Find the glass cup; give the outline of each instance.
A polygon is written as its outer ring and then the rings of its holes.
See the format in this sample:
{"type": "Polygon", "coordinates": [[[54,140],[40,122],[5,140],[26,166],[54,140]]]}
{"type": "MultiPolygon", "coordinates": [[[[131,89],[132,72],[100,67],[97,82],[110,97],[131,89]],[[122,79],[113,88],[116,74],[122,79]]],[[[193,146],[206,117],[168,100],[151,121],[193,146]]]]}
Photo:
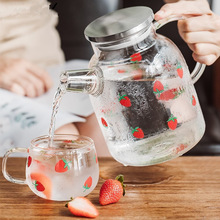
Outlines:
{"type": "Polygon", "coordinates": [[[48,146],[49,138],[48,136],[44,136],[38,137],[32,140],[29,148],[12,148],[11,150],[7,151],[3,158],[2,169],[3,175],[8,181],[19,184],[27,184],[34,193],[40,197],[51,200],[62,201],[70,200],[71,197],[84,196],[88,195],[97,185],[99,177],[99,167],[95,148],[93,140],[88,137],[77,135],[54,135],[52,148],[48,146]],[[16,179],[9,175],[6,167],[8,156],[15,152],[28,152],[26,167],[26,179],[16,179]]]}

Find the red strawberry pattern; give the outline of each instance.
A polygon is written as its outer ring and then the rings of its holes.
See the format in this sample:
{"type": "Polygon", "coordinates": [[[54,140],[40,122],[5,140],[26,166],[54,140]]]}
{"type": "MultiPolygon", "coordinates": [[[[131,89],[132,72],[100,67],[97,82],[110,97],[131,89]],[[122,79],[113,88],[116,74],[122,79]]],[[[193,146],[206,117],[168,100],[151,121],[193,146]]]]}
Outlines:
{"type": "Polygon", "coordinates": [[[174,89],[167,90],[161,93],[156,95],[157,99],[160,100],[166,101],[174,99],[181,95],[185,90],[182,88],[172,88],[174,89]]]}
{"type": "Polygon", "coordinates": [[[62,159],[58,161],[55,166],[55,171],[59,173],[62,173],[67,171],[71,169],[70,168],[69,163],[71,163],[71,161],[68,161],[64,159],[62,159]]]}
{"type": "Polygon", "coordinates": [[[159,95],[164,92],[164,88],[163,84],[159,81],[158,80],[154,82],[153,90],[154,94],[159,95]]]}
{"type": "Polygon", "coordinates": [[[142,57],[140,53],[136,53],[130,56],[131,62],[135,63],[141,61],[142,59],[142,57]]]}
{"type": "Polygon", "coordinates": [[[131,102],[128,96],[127,95],[123,95],[119,97],[119,100],[120,104],[126,107],[130,107],[131,106],[131,102]]]}
{"type": "MultiPolygon", "coordinates": [[[[31,180],[35,182],[31,182],[35,185],[36,184],[38,184],[34,187],[38,190],[39,188],[39,192],[41,190],[47,199],[51,199],[52,189],[52,183],[51,179],[47,177],[47,176],[42,173],[36,172],[32,173],[30,175],[31,180]]],[[[39,171],[41,171],[40,168],[39,171]]]]}
{"type": "Polygon", "coordinates": [[[126,73],[126,70],[122,69],[120,69],[116,72],[121,73],[126,73]]]}
{"type": "Polygon", "coordinates": [[[177,73],[180,78],[184,77],[183,76],[183,70],[181,65],[179,64],[178,63],[177,69],[177,73]]]}
{"type": "Polygon", "coordinates": [[[65,140],[62,142],[67,143],[74,143],[74,141],[72,140],[65,140]]]}
{"type": "Polygon", "coordinates": [[[32,157],[30,156],[28,156],[27,165],[29,168],[32,162],[32,157]]]}
{"type": "Polygon", "coordinates": [[[108,128],[108,125],[106,121],[103,117],[101,117],[101,121],[102,125],[106,128],[108,128]]]}
{"type": "Polygon", "coordinates": [[[186,148],[187,148],[187,145],[181,144],[180,146],[175,149],[176,154],[177,154],[186,148]]]}
{"type": "Polygon", "coordinates": [[[37,191],[43,192],[45,189],[45,188],[40,182],[35,180],[33,183],[34,186],[37,191]]]}
{"type": "Polygon", "coordinates": [[[191,102],[194,107],[196,104],[196,100],[194,96],[195,95],[192,95],[191,102]]]}
{"type": "Polygon", "coordinates": [[[178,90],[175,88],[173,89],[172,89],[165,91],[160,94],[157,94],[156,96],[158,100],[168,101],[169,100],[173,99],[177,97],[178,90]]]}
{"type": "Polygon", "coordinates": [[[133,136],[139,139],[140,139],[144,138],[144,134],[141,128],[137,127],[133,128],[131,126],[133,136]]]}
{"type": "Polygon", "coordinates": [[[169,129],[174,130],[176,129],[177,125],[177,118],[172,115],[171,115],[167,122],[168,124],[169,129]]]}
{"type": "Polygon", "coordinates": [[[92,178],[90,175],[85,182],[83,186],[84,189],[83,193],[84,192],[89,189],[90,189],[90,188],[92,185],[92,178]]]}

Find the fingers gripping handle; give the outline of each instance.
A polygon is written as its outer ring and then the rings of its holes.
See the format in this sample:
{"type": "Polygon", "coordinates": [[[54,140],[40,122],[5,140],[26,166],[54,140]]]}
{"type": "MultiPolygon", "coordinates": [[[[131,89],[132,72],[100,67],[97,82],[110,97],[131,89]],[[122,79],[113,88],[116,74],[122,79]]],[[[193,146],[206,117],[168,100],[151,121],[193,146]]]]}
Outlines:
{"type": "Polygon", "coordinates": [[[23,148],[12,148],[12,149],[6,152],[3,158],[2,165],[2,172],[4,177],[10,182],[20,184],[26,184],[26,180],[21,178],[13,178],[7,171],[7,160],[10,154],[17,152],[22,152],[27,153],[27,149],[23,148]]]}
{"type": "MultiPolygon", "coordinates": [[[[205,69],[206,65],[204,64],[200,64],[202,63],[197,62],[195,67],[191,74],[191,77],[193,84],[196,83],[203,73],[205,69]]],[[[188,17],[186,16],[170,16],[172,17],[165,18],[158,21],[155,21],[153,24],[156,30],[160,28],[166,24],[170,22],[180,20],[185,19],[188,17]]]]}

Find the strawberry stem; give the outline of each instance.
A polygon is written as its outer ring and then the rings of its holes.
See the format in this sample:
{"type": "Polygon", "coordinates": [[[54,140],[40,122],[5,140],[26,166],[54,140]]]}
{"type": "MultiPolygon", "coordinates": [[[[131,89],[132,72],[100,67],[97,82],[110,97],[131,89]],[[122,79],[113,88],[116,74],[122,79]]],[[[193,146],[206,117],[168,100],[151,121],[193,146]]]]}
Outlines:
{"type": "Polygon", "coordinates": [[[174,117],[172,113],[171,115],[167,122],[172,121],[174,122],[176,118],[177,120],[177,117],[174,117]]]}
{"type": "Polygon", "coordinates": [[[67,162],[65,159],[62,159],[65,164],[64,168],[66,168],[67,167],[69,171],[70,168],[68,164],[72,162],[72,161],[67,162]]]}
{"type": "Polygon", "coordinates": [[[152,92],[157,95],[158,93],[159,97],[164,91],[164,89],[162,90],[155,89],[157,90],[152,92]]]}
{"type": "Polygon", "coordinates": [[[118,175],[115,179],[119,181],[121,183],[123,190],[123,197],[125,194],[125,189],[126,185],[124,183],[124,177],[121,173],[120,175],[118,175]]]}
{"type": "MultiPolygon", "coordinates": [[[[69,208],[68,207],[68,203],[69,203],[68,201],[65,205],[65,207],[69,208]]],[[[74,197],[71,197],[70,199],[70,203],[73,199],[74,201],[74,197]]]]}
{"type": "Polygon", "coordinates": [[[138,128],[140,127],[134,127],[136,128],[131,127],[132,131],[132,135],[134,132],[138,132],[138,128]]]}
{"type": "Polygon", "coordinates": [[[82,192],[84,192],[89,189],[91,188],[88,186],[88,184],[85,185],[87,186],[83,186],[84,189],[86,189],[82,192]]]}
{"type": "Polygon", "coordinates": [[[122,99],[126,100],[125,96],[127,95],[122,95],[121,97],[119,93],[120,98],[119,96],[119,101],[123,100],[122,99]]]}
{"type": "Polygon", "coordinates": [[[181,69],[182,67],[180,63],[177,64],[177,69],[181,69]]]}
{"type": "Polygon", "coordinates": [[[32,182],[33,186],[34,184],[34,186],[36,190],[38,185],[36,179],[33,184],[32,182]]]}

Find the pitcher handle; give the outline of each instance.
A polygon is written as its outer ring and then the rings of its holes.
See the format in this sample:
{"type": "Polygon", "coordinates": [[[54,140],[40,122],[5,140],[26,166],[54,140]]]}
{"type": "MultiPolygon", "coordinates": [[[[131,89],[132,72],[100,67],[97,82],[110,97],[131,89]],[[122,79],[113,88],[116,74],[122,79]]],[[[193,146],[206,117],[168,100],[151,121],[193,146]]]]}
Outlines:
{"type": "MultiPolygon", "coordinates": [[[[153,24],[156,30],[157,30],[166,24],[173,21],[182,20],[187,18],[187,16],[172,16],[165,18],[158,21],[154,21],[153,24]]],[[[200,64],[202,63],[197,62],[195,67],[194,68],[194,69],[191,74],[192,84],[193,82],[193,84],[197,82],[198,80],[202,75],[204,71],[206,66],[205,64],[200,64]]]]}
{"type": "Polygon", "coordinates": [[[27,153],[27,149],[25,148],[13,148],[9,150],[8,150],[3,157],[2,166],[2,171],[3,175],[5,178],[6,179],[10,182],[18,184],[27,184],[26,181],[26,179],[20,178],[15,178],[10,175],[7,171],[7,160],[9,155],[13,153],[18,152],[22,153],[23,152],[27,153]]]}

